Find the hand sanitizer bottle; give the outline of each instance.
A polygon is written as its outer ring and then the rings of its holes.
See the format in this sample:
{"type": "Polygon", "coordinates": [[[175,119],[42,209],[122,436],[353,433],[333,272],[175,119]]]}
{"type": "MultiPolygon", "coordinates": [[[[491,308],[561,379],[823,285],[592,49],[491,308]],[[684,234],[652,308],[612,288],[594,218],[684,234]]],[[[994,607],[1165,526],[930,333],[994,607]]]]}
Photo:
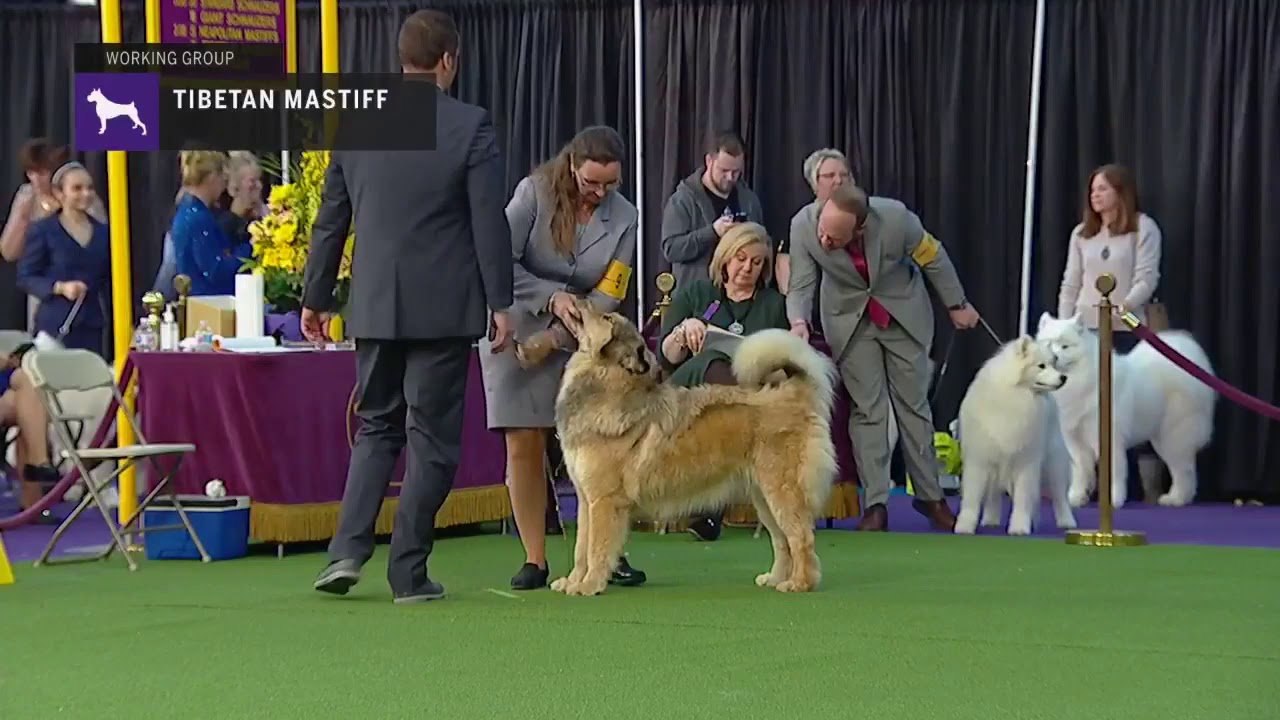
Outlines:
{"type": "Polygon", "coordinates": [[[163,351],[177,351],[179,342],[178,339],[177,325],[172,306],[170,304],[164,311],[160,328],[160,349],[163,351]]]}

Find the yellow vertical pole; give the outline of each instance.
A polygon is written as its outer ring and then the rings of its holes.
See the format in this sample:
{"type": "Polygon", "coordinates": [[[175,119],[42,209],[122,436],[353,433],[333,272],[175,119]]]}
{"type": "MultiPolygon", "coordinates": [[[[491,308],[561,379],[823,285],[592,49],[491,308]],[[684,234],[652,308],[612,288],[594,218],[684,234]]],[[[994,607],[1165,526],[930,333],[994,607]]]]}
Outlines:
{"type": "Polygon", "coordinates": [[[321,0],[322,72],[326,74],[339,74],[338,11],[338,0],[321,0]]]}
{"type": "MultiPolygon", "coordinates": [[[[322,74],[335,76],[340,73],[338,26],[338,0],[321,0],[322,74]]],[[[336,136],[338,115],[336,110],[325,112],[325,127],[326,147],[331,149],[336,136]]],[[[325,88],[336,89],[338,85],[337,77],[325,77],[324,82],[325,88]]]]}
{"type": "MultiPolygon", "coordinates": [[[[127,156],[124,151],[108,151],[107,156],[108,192],[114,347],[114,360],[117,382],[124,382],[123,371],[131,345],[133,326],[127,156]]],[[[99,3],[103,44],[118,44],[122,42],[121,17],[121,0],[103,0],[99,3]]],[[[119,501],[118,516],[122,524],[131,520],[137,508],[136,475],[131,467],[120,475],[119,482],[119,501]]],[[[122,408],[117,418],[117,444],[123,448],[135,443],[134,433],[126,418],[127,408],[122,408]]],[[[159,28],[157,16],[155,27],[159,28]]]]}
{"type": "Polygon", "coordinates": [[[146,42],[152,44],[157,44],[161,42],[161,29],[160,4],[159,0],[145,0],[145,14],[146,42]]]}
{"type": "MultiPolygon", "coordinates": [[[[285,4],[286,34],[285,44],[286,62],[286,71],[290,74],[298,73],[297,64],[298,59],[297,42],[297,7],[296,0],[286,0],[285,4]]],[[[335,24],[336,22],[336,9],[335,11],[335,24]]]]}

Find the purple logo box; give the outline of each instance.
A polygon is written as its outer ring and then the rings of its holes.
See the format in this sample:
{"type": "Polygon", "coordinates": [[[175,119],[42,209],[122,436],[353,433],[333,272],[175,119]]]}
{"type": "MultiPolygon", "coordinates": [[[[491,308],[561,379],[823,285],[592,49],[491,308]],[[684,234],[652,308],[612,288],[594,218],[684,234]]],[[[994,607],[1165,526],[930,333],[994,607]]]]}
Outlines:
{"type": "Polygon", "coordinates": [[[115,151],[153,152],[160,150],[159,105],[160,82],[158,74],[112,73],[76,73],[74,77],[74,149],[78,152],[115,151]]]}

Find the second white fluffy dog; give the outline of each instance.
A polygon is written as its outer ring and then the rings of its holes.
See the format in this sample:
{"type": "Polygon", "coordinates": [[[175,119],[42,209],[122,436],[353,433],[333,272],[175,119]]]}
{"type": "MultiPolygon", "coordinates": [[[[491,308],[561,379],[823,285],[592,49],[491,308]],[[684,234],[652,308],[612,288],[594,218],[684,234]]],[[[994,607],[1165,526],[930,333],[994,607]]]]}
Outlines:
{"type": "Polygon", "coordinates": [[[954,531],[959,534],[973,534],[981,520],[983,525],[999,525],[1004,495],[1011,495],[1013,507],[1007,531],[1010,535],[1030,535],[1044,495],[1051,499],[1058,528],[1076,528],[1076,522],[1068,498],[1070,475],[1055,405],[1049,394],[1063,387],[1068,378],[1053,367],[1053,357],[1049,351],[1026,335],[1006,344],[980,368],[961,403],[959,429],[964,456],[961,490],[961,508],[954,531]]]}

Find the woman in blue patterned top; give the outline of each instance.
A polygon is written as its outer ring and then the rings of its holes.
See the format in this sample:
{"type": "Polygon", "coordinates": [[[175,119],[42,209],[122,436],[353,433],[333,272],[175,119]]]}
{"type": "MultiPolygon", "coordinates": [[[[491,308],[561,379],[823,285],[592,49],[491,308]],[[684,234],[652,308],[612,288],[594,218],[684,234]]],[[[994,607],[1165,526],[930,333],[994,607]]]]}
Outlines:
{"type": "Polygon", "coordinates": [[[182,154],[182,183],[187,192],[180,202],[170,230],[175,255],[177,272],[192,278],[191,295],[233,295],[235,291],[235,277],[252,254],[251,246],[248,242],[238,243],[227,237],[219,225],[213,207],[227,186],[226,172],[228,159],[225,153],[213,151],[187,151],[182,154]]]}

